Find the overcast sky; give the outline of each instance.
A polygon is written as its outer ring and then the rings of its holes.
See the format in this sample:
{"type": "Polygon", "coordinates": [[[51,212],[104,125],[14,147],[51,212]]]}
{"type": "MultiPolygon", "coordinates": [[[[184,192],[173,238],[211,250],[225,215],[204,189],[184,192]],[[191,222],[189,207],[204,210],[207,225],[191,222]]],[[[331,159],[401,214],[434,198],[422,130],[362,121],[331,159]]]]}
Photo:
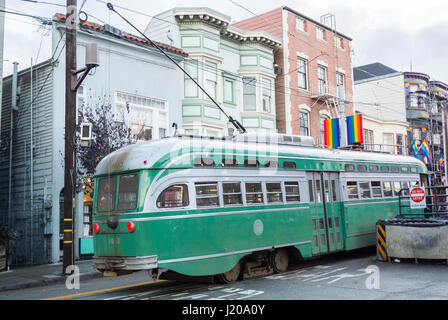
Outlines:
{"type": "MultiPolygon", "coordinates": [[[[252,1],[244,0],[233,0],[257,15],[285,5],[319,22],[321,16],[328,13],[336,14],[337,30],[352,38],[353,66],[358,66],[375,62],[380,62],[399,71],[409,71],[412,63],[412,70],[428,74],[432,79],[448,83],[448,70],[447,66],[448,50],[448,0],[417,1],[413,0],[380,0],[370,1],[348,0],[285,0],[281,1],[263,0],[252,1]]],[[[13,61],[18,61],[21,69],[29,67],[31,56],[34,62],[40,62],[51,57],[51,32],[40,27],[35,19],[6,14],[4,53],[4,76],[11,73],[13,61]]],[[[147,15],[154,15],[174,7],[194,7],[207,6],[231,17],[234,22],[255,16],[228,0],[152,0],[148,1],[136,0],[112,0],[112,3],[136,10],[147,15]]],[[[26,13],[50,18],[56,12],[65,13],[65,0],[36,0],[59,4],[63,6],[28,3],[22,0],[6,0],[6,10],[15,10],[26,13]]],[[[106,22],[132,33],[136,34],[115,15],[110,15],[106,5],[96,0],[87,0],[83,9],[90,15],[89,20],[101,24],[106,22]]],[[[150,18],[139,14],[123,11],[121,12],[143,31],[150,18]]],[[[79,7],[84,0],[78,0],[79,7]]]]}

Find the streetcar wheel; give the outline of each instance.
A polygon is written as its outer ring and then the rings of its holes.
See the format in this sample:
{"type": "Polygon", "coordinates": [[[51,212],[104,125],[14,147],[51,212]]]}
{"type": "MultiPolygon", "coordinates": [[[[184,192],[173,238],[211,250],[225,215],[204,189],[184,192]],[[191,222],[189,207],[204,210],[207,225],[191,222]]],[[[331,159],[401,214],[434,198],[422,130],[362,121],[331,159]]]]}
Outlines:
{"type": "Polygon", "coordinates": [[[283,249],[278,249],[273,252],[271,257],[272,265],[274,269],[277,273],[281,273],[286,271],[288,267],[289,263],[289,261],[288,252],[286,248],[281,248],[283,249]]]}
{"type": "Polygon", "coordinates": [[[241,268],[240,262],[238,262],[232,269],[227,272],[220,274],[217,276],[220,282],[225,283],[232,283],[238,280],[240,274],[241,268]]]}

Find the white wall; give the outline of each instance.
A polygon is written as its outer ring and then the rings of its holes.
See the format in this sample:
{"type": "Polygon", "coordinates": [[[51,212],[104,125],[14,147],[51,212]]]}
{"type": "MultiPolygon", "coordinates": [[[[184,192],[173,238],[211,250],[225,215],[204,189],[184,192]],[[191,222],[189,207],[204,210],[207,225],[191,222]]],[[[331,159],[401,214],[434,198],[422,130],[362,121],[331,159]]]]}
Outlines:
{"type": "MultiPolygon", "coordinates": [[[[172,133],[171,123],[176,122],[181,130],[182,118],[183,74],[179,69],[156,49],[144,47],[125,40],[114,38],[91,30],[91,34],[84,32],[78,32],[77,39],[77,64],[79,69],[85,66],[85,45],[90,42],[98,43],[100,66],[82,82],[87,91],[88,96],[109,96],[113,104],[115,91],[119,91],[167,101],[168,122],[167,135],[172,133]]],[[[53,135],[53,199],[59,199],[59,194],[64,186],[64,173],[63,162],[64,148],[65,98],[65,52],[63,52],[54,70],[53,121],[54,130],[53,135]]],[[[55,200],[53,208],[52,219],[53,238],[52,245],[52,255],[54,263],[59,260],[59,201],[55,200]]],[[[64,30],[63,25],[57,25],[53,30],[53,51],[64,30]]],[[[76,217],[79,222],[82,218],[82,208],[76,212],[80,215],[76,217]]],[[[82,229],[78,228],[76,237],[82,236],[82,229]]]]}

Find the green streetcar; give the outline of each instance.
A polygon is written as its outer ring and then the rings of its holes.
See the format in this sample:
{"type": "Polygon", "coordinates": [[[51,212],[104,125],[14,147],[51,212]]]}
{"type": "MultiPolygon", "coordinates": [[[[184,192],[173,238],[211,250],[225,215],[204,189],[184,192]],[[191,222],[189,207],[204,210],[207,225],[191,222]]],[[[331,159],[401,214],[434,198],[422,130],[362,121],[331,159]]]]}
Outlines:
{"type": "Polygon", "coordinates": [[[94,235],[94,262],[97,270],[121,273],[147,269],[152,277],[189,276],[214,277],[226,283],[238,280],[285,271],[291,259],[304,259],[325,254],[376,245],[376,221],[395,217],[398,213],[398,193],[400,189],[427,182],[427,168],[421,161],[411,157],[374,152],[316,148],[312,138],[279,134],[243,134],[238,136],[219,139],[209,137],[177,136],[131,145],[109,155],[100,162],[96,171],[93,209],[94,235]]]}

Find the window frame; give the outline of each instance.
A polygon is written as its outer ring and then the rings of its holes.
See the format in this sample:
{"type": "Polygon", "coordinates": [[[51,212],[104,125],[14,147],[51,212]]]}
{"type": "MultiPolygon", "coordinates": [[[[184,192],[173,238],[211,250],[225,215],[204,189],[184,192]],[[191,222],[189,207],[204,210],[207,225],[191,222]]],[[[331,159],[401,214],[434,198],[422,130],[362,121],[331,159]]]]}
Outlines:
{"type": "Polygon", "coordinates": [[[195,200],[196,208],[212,208],[221,207],[220,192],[219,185],[219,181],[195,181],[194,184],[195,200]],[[212,194],[212,195],[198,195],[197,189],[198,185],[201,186],[207,186],[216,185],[216,195],[212,194]],[[198,205],[198,200],[203,199],[210,199],[212,198],[217,198],[217,204],[209,205],[198,205]]]}
{"type": "Polygon", "coordinates": [[[242,76],[243,96],[243,110],[246,111],[256,111],[257,109],[257,78],[252,76],[244,76],[243,78],[242,76]],[[248,104],[246,102],[246,97],[253,97],[253,106],[249,104],[250,108],[247,107],[248,104]],[[248,89],[250,85],[251,89],[252,90],[246,90],[248,89]]]}
{"type": "Polygon", "coordinates": [[[265,201],[265,194],[263,184],[261,181],[244,181],[244,197],[246,205],[254,206],[255,205],[262,205],[266,204],[265,201]],[[259,184],[260,186],[260,191],[258,192],[248,192],[247,189],[247,184],[259,184]],[[249,195],[261,195],[261,202],[248,202],[248,198],[246,197],[249,195]]]}
{"type": "Polygon", "coordinates": [[[304,136],[304,134],[302,134],[302,128],[306,128],[306,136],[309,136],[310,132],[310,123],[309,118],[310,114],[308,111],[304,110],[300,110],[299,113],[299,131],[300,135],[304,136]],[[306,127],[302,126],[303,123],[302,120],[306,120],[306,127]]]}
{"type": "Polygon", "coordinates": [[[305,58],[298,57],[298,65],[297,69],[298,77],[298,87],[299,89],[308,90],[308,60],[304,59],[305,58]],[[304,86],[301,86],[301,80],[300,82],[301,77],[304,84],[304,86]],[[304,65],[299,65],[299,61],[304,63],[302,64],[304,65]],[[304,68],[304,70],[300,70],[302,69],[303,66],[304,68]]]}
{"type": "Polygon", "coordinates": [[[158,209],[166,210],[168,209],[172,209],[185,208],[190,206],[190,197],[188,184],[184,183],[173,183],[175,184],[170,184],[170,185],[166,187],[161,191],[156,199],[155,203],[155,207],[158,209]],[[185,206],[183,202],[182,201],[182,205],[178,206],[176,206],[162,207],[158,205],[159,199],[161,197],[164,192],[173,187],[177,187],[178,186],[182,186],[186,187],[186,197],[187,203],[185,206]]]}

